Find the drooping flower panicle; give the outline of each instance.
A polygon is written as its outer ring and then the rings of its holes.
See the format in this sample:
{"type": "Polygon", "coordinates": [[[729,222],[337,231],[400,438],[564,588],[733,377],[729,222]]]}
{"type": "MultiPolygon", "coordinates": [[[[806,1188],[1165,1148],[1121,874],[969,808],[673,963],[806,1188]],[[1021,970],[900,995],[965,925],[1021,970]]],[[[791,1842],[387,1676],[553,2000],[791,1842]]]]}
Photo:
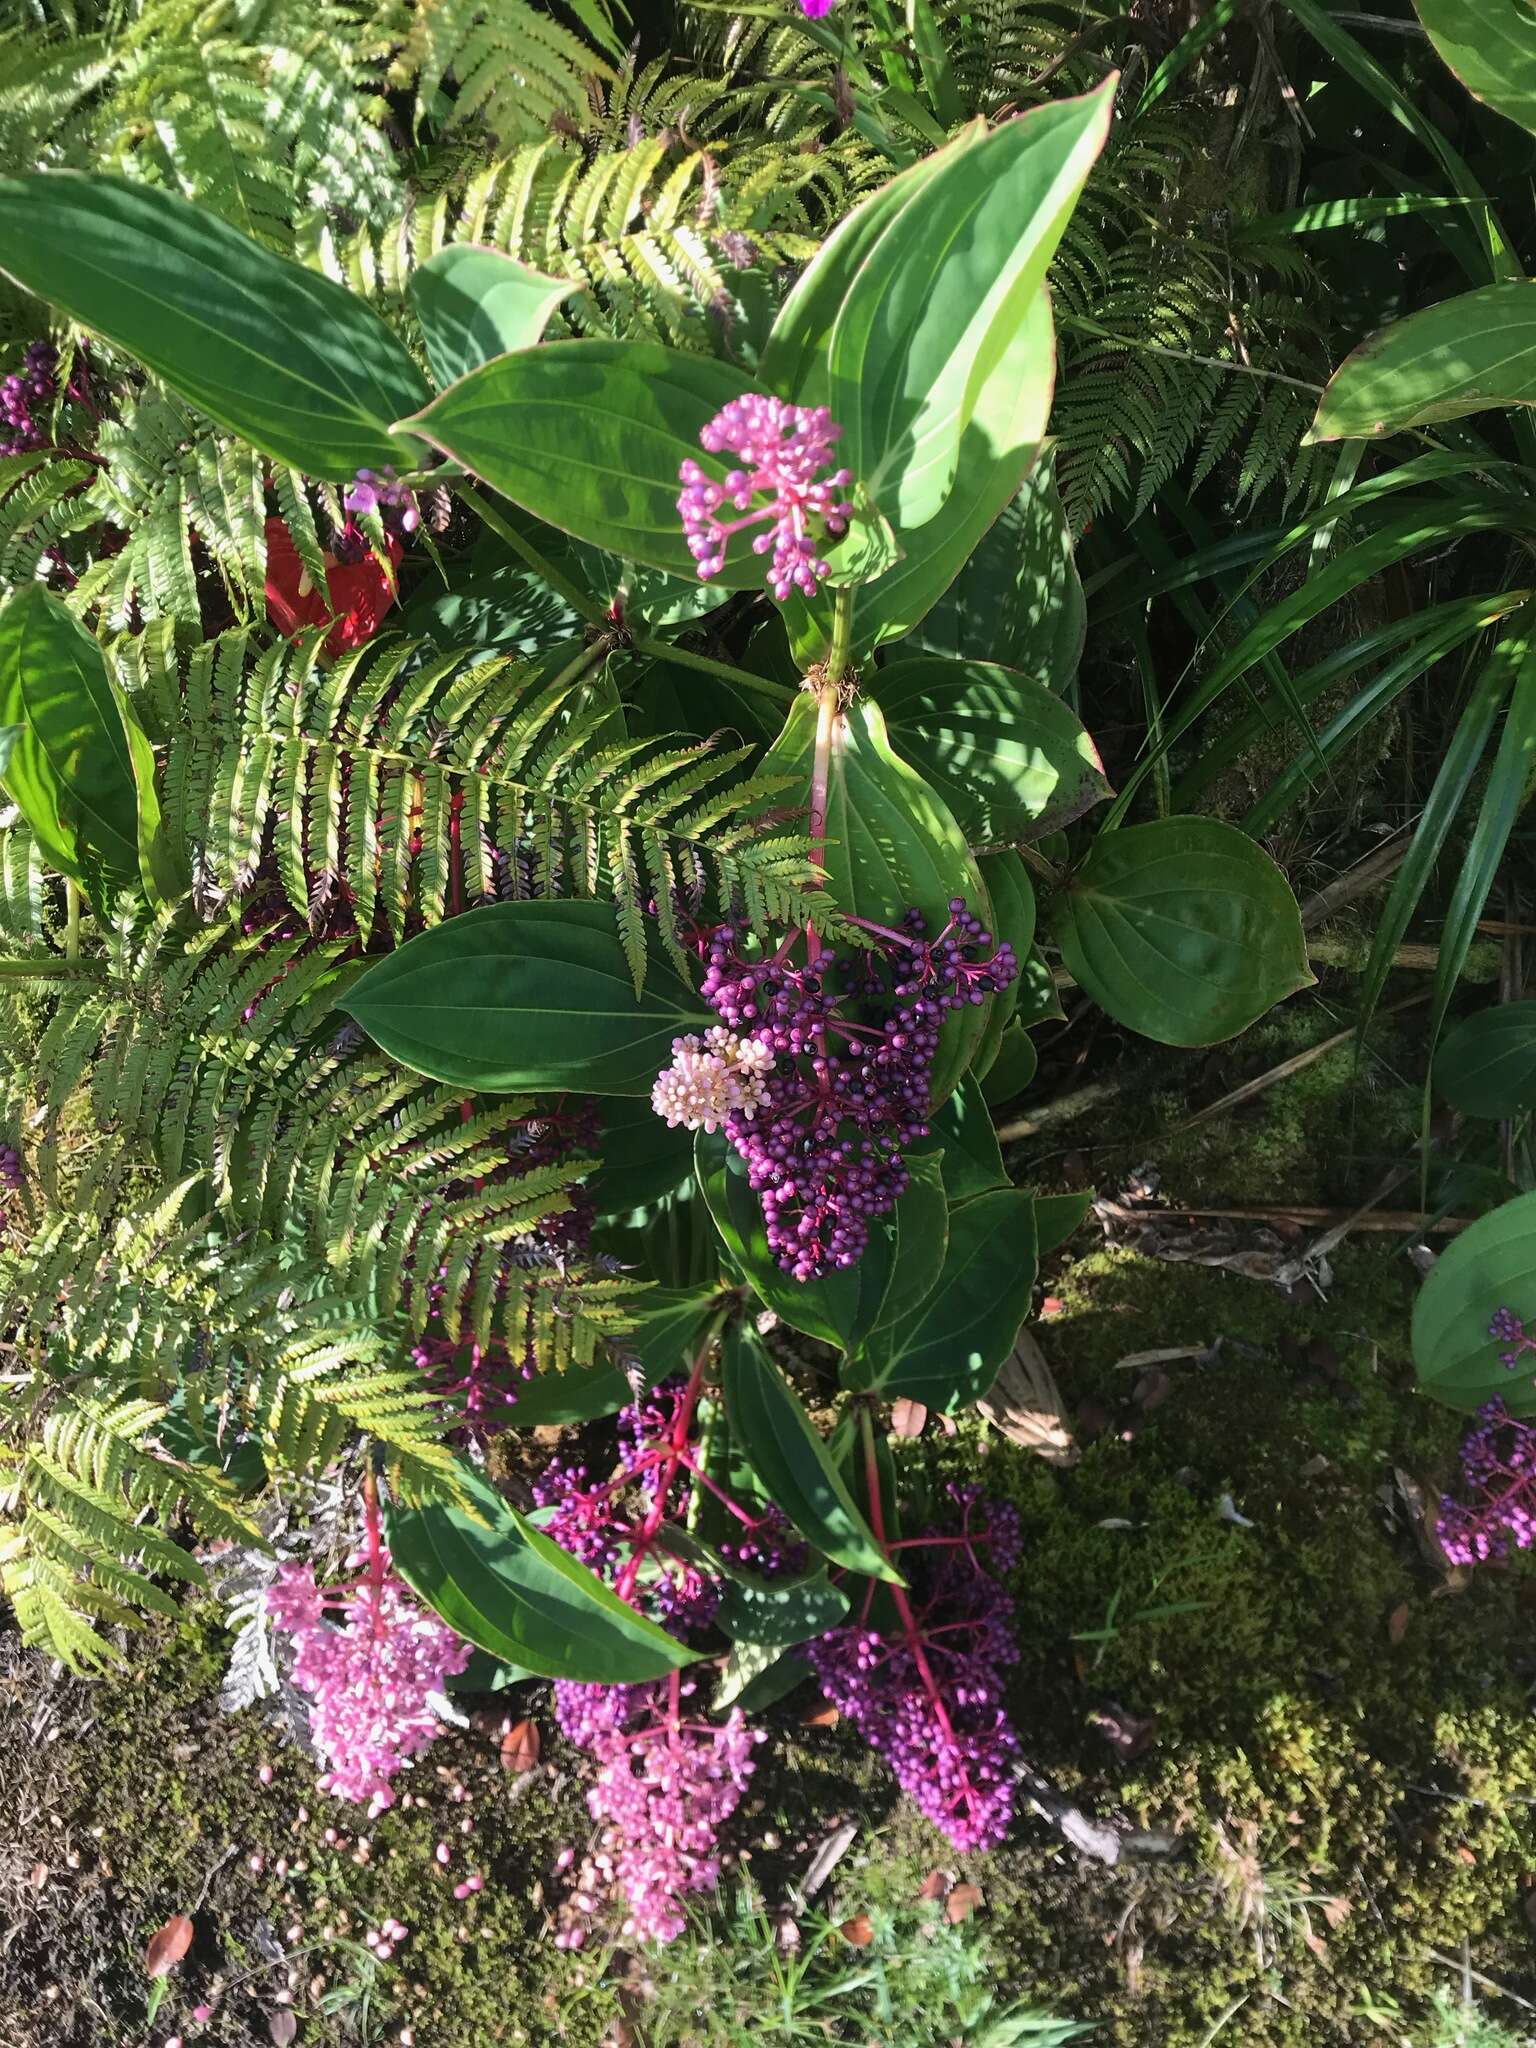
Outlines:
{"type": "Polygon", "coordinates": [[[930,941],[919,912],[909,911],[900,930],[872,930],[872,948],[845,961],[827,950],[797,965],[784,947],[770,957],[747,957],[745,933],[726,923],[700,936],[706,969],[700,993],[729,1028],[719,1042],[730,1047],[731,1067],[701,1050],[678,1054],[654,1085],[653,1106],[668,1120],[707,1130],[719,1125],[740,1155],[762,1205],[768,1242],[781,1267],[802,1282],[858,1261],[873,1221],[893,1207],[909,1183],[903,1148],[928,1136],[933,1065],[946,1015],[1008,987],[1019,967],[1009,944],[996,943],[961,898],[955,898],[944,929],[930,941]],[[736,1079],[747,1065],[750,1046],[750,1092],[736,1079]],[[747,1096],[740,1104],[730,1099],[737,1085],[747,1096]]]}
{"type": "Polygon", "coordinates": [[[723,571],[730,539],[740,532],[759,527],[751,543],[754,553],[771,556],[766,582],[781,603],[797,588],[809,597],[830,571],[820,552],[823,540],[843,534],[854,507],[842,494],[852,475],[842,467],[825,476],[842,431],[825,407],[800,407],[774,397],[747,394],[728,403],[700,433],[701,446],[713,454],[733,453],[741,463],[717,483],[692,458],[681,464],[678,508],[701,581],[712,579],[723,571]]]}
{"type": "Polygon", "coordinates": [[[1489,1336],[1507,1347],[1500,1355],[1500,1362],[1507,1371],[1519,1370],[1522,1360],[1536,1353],[1536,1333],[1527,1332],[1524,1320],[1509,1307],[1503,1305],[1494,1312],[1489,1325],[1489,1336]]]}
{"type": "Polygon", "coordinates": [[[1013,1814],[1017,1739],[1004,1711],[1004,1670],[1019,1657],[1011,1626],[1012,1602],[980,1558],[984,1548],[992,1569],[1009,1568],[1018,1555],[1018,1516],[1010,1506],[991,1504],[980,1514],[977,1488],[951,1488],[964,1517],[959,1532],[933,1531],[897,1546],[898,1561],[911,1584],[911,1593],[897,1592],[898,1625],[889,1629],[872,1628],[866,1618],[840,1626],[801,1646],[827,1698],[887,1762],[908,1796],[957,1849],[966,1852],[995,1846],[1006,1833],[1013,1814]]]}
{"type": "Polygon", "coordinates": [[[320,1788],[379,1813],[394,1803],[393,1781],[409,1758],[426,1749],[443,1728],[429,1700],[468,1665],[473,1648],[416,1601],[392,1572],[388,1553],[378,1538],[376,1510],[370,1502],[368,1544],[348,1561],[364,1573],[356,1582],[336,1590],[318,1587],[312,1565],[284,1565],[266,1599],[275,1628],[294,1637],[293,1683],[310,1697],[310,1734],[327,1767],[320,1779],[320,1788]]]}

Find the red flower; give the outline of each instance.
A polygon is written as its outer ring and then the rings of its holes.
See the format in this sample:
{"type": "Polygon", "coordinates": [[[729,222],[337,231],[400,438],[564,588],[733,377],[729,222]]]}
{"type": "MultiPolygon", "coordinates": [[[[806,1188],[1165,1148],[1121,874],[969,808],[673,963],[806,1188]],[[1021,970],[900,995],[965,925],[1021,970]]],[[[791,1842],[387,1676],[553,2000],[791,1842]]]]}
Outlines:
{"type": "MultiPolygon", "coordinates": [[[[313,585],[283,519],[273,516],[266,520],[267,566],[265,593],[269,618],[278,631],[292,638],[303,629],[336,621],[324,642],[325,652],[332,656],[365,645],[378,631],[385,615],[397,600],[397,584],[369,550],[357,562],[342,562],[326,551],[326,593],[313,585]]],[[[391,563],[396,570],[404,552],[399,538],[386,535],[391,563]]]]}

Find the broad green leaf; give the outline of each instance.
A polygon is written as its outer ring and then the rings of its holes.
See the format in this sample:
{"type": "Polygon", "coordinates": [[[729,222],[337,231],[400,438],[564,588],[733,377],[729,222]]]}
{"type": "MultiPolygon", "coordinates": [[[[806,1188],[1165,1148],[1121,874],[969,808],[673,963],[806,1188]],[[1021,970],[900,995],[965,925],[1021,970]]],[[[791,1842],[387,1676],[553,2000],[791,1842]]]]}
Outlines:
{"type": "Polygon", "coordinates": [[[942,795],[972,848],[1019,842],[1062,828],[1111,793],[1096,746],[1074,712],[1040,680],[994,664],[921,656],[880,669],[873,683],[894,747],[942,795]]]}
{"type": "Polygon", "coordinates": [[[139,826],[134,769],[127,733],[101,648],[70,611],[35,582],[17,591],[0,610],[0,728],[5,728],[5,746],[0,752],[0,781],[26,819],[46,863],[80,883],[100,909],[113,886],[132,881],[139,873],[139,826]]]}
{"type": "Polygon", "coordinates": [[[1499,1357],[1509,1344],[1490,1335],[1490,1321],[1499,1308],[1508,1308],[1529,1325],[1536,1321],[1536,1193],[1526,1193],[1482,1217],[1449,1243],[1424,1281],[1412,1317],[1412,1351],[1419,1379],[1425,1390],[1454,1409],[1471,1411],[1498,1397],[1514,1415],[1536,1414],[1536,1377],[1528,1370],[1510,1371],[1499,1357]]]}
{"type": "Polygon", "coordinates": [[[589,900],[496,903],[464,913],[416,936],[368,970],[339,1003],[392,1058],[435,1079],[478,1091],[648,1095],[657,1073],[669,1063],[672,1039],[712,1021],[665,960],[652,960],[644,992],[637,997],[611,906],[589,900]]]}
{"type": "MultiPolygon", "coordinates": [[[[583,1367],[572,1367],[564,1371],[542,1370],[532,1380],[518,1383],[516,1404],[504,1418],[510,1426],[518,1429],[569,1425],[614,1413],[632,1400],[632,1391],[624,1372],[615,1364],[601,1362],[583,1367]]],[[[655,1298],[649,1294],[641,1298],[646,1305],[655,1298]]]]}
{"type": "Polygon", "coordinates": [[[989,1018],[973,1059],[972,1072],[978,1080],[984,1078],[992,1065],[1015,1012],[1024,983],[1023,966],[1031,956],[1036,928],[1036,899],[1030,874],[1019,854],[1010,849],[989,853],[983,868],[991,905],[991,929],[995,940],[1007,942],[1021,965],[1021,973],[992,1003],[989,1018]]]}
{"type": "Polygon", "coordinates": [[[1038,1251],[1042,1257],[1062,1244],[1072,1235],[1089,1213],[1094,1199],[1094,1190],[1035,1197],[1035,1222],[1038,1251]]]}
{"type": "Polygon", "coordinates": [[[332,280],[270,251],[187,198],[143,182],[60,171],[0,181],[0,267],[18,283],[133,357],[213,420],[273,458],[330,481],[350,480],[359,467],[412,466],[420,446],[392,425],[426,398],[428,388],[403,345],[369,305],[332,280]]]}
{"type": "Polygon", "coordinates": [[[997,1189],[960,1203],[950,1211],[947,1253],[935,1287],[912,1312],[876,1332],[843,1368],[843,1382],[855,1391],[876,1390],[885,1400],[905,1396],[945,1412],[970,1404],[988,1391],[1028,1312],[1037,1268],[1033,1197],[1015,1189],[997,1189]]]}
{"type": "Polygon", "coordinates": [[[889,1564],[834,1467],[824,1444],[795,1394],[750,1329],[738,1325],[726,1343],[723,1370],[723,1392],[734,1441],[759,1478],[768,1496],[826,1557],[856,1572],[899,1583],[901,1575],[889,1564]]]}
{"type": "Polygon", "coordinates": [[[995,1057],[981,1076],[984,1099],[990,1107],[998,1107],[1011,1101],[1023,1093],[1033,1083],[1038,1067],[1038,1054],[1026,1028],[1016,1021],[1011,1021],[1004,1032],[995,1057]]]}
{"type": "Polygon", "coordinates": [[[1112,80],[1086,98],[1052,101],[1001,125],[978,142],[946,152],[870,247],[841,300],[829,338],[827,403],[844,430],[840,457],[901,534],[933,518],[955,487],[964,436],[985,387],[1029,316],[1070,213],[1108,132],[1114,89],[1112,80]]]}
{"type": "MultiPolygon", "coordinates": [[[[963,659],[992,660],[1036,679],[1060,696],[1076,678],[1086,632],[1086,606],[1069,527],[1061,503],[1050,452],[1043,452],[1018,490],[967,553],[964,565],[915,630],[914,642],[923,652],[963,659]]],[[[1024,452],[1044,434],[1045,418],[993,425],[989,396],[985,396],[969,432],[984,431],[997,445],[997,460],[1012,449],[1024,452]]],[[[962,452],[967,491],[952,495],[946,506],[966,507],[973,516],[996,495],[972,461],[970,448],[962,452]]],[[[1052,379],[1048,363],[1041,390],[1048,409],[1052,379]]],[[[1046,346],[1051,349],[1048,306],[1042,296],[1046,346]]],[[[877,611],[888,603],[883,593],[869,593],[877,611]]],[[[1024,377],[1015,383],[1020,403],[1027,397],[1024,377]]],[[[916,544],[922,552],[928,530],[920,528],[916,544]]]]}
{"type": "Polygon", "coordinates": [[[694,1660],[696,1654],[619,1599],[609,1587],[507,1503],[485,1479],[461,1463],[455,1478],[479,1518],[442,1502],[392,1503],[386,1515],[386,1530],[393,1562],[403,1578],[459,1635],[500,1660],[545,1677],[589,1683],[633,1683],[663,1676],[694,1660]]]}
{"type": "Polygon", "coordinates": [[[891,1278],[896,1256],[894,1227],[883,1218],[873,1222],[866,1251],[853,1267],[836,1269],[811,1282],[799,1282],[780,1268],[769,1248],[760,1201],[749,1185],[743,1161],[722,1136],[700,1132],[696,1141],[696,1176],[712,1218],[731,1259],[764,1304],[792,1327],[844,1350],[857,1343],[879,1315],[891,1278]]]}
{"type": "Polygon", "coordinates": [[[942,1149],[942,1174],[948,1201],[954,1205],[981,1193],[1010,1187],[996,1132],[980,1087],[973,1077],[968,1077],[933,1117],[930,1147],[942,1149]]]}
{"type": "Polygon", "coordinates": [[[554,308],[577,288],[570,281],[546,276],[498,249],[470,243],[453,243],[444,247],[411,273],[410,288],[433,376],[442,388],[497,356],[538,344],[554,308]]]}
{"type": "MultiPolygon", "coordinates": [[[[1009,504],[1027,494],[1049,418],[1055,379],[1055,339],[1048,294],[1040,291],[999,365],[988,379],[962,437],[961,466],[964,480],[921,525],[889,520],[902,557],[875,581],[857,590],[851,644],[856,659],[864,659],[878,647],[901,638],[925,621],[974,557],[1009,504]]],[[[1015,610],[1016,578],[1028,586],[1038,571],[1018,566],[1024,558],[1005,558],[1006,538],[977,570],[977,601],[990,626],[1003,635],[1015,610]]],[[[831,598],[824,592],[809,601],[794,593],[782,609],[797,655],[805,665],[826,655],[831,629],[831,598]]],[[[1001,653],[1004,644],[978,625],[979,653],[1001,653]]],[[[1038,541],[1028,526],[1015,537],[1038,541]]]]}
{"type": "Polygon", "coordinates": [[[1065,1016],[1053,973],[1040,948],[1032,948],[1022,964],[1014,1007],[1014,1017],[1028,1029],[1047,1021],[1064,1021],[1065,1016]]]}
{"type": "Polygon", "coordinates": [[[1536,17],[1529,0],[1413,0],[1418,15],[1442,59],[1476,97],[1528,130],[1536,133],[1536,17]]]}
{"type": "Polygon", "coordinates": [[[846,1619],[849,1607],[847,1594],[829,1584],[824,1571],[803,1580],[750,1583],[738,1577],[727,1582],[716,1617],[716,1624],[731,1641],[781,1649],[815,1638],[846,1619]]]}
{"type": "Polygon", "coordinates": [[[601,1163],[589,1182],[600,1215],[623,1217],[676,1191],[691,1175],[693,1160],[693,1133],[681,1126],[671,1127],[656,1116],[647,1097],[609,1098],[603,1103],[599,1150],[601,1163]]]}
{"type": "Polygon", "coordinates": [[[616,1341],[623,1351],[637,1361],[645,1384],[654,1387],[673,1374],[689,1371],[720,1300],[719,1289],[711,1287],[668,1289],[654,1288],[639,1297],[634,1308],[635,1326],[616,1341]]]}
{"type": "Polygon", "coordinates": [[[1174,817],[1101,834],[1052,906],[1051,924],[1064,963],[1088,995],[1122,1024],[1164,1044],[1204,1046],[1234,1036],[1278,1002],[1312,982],[1296,901],[1279,869],[1258,845],[1233,827],[1209,818],[1174,817]]]}
{"type": "Polygon", "coordinates": [[[1493,408],[1536,406],[1536,282],[1517,281],[1483,287],[1419,311],[1385,328],[1355,349],[1329,380],[1306,440],[1313,442],[1347,438],[1377,438],[1413,427],[1456,419],[1493,408]]]}
{"type": "MultiPolygon", "coordinates": [[[[594,339],[546,344],[497,357],[458,381],[403,427],[419,434],[544,522],[608,552],[697,583],[697,569],[677,510],[680,465],[691,458],[716,479],[725,477],[732,463],[701,448],[699,433],[725,405],[751,387],[741,373],[715,360],[654,345],[594,339]]],[[[743,539],[733,547],[717,583],[733,589],[763,584],[763,561],[743,539]]]]}
{"type": "Polygon", "coordinates": [[[894,1273],[877,1318],[877,1325],[904,1315],[925,1299],[939,1277],[948,1241],[948,1199],[944,1183],[942,1148],[935,1148],[922,1153],[909,1152],[906,1159],[911,1181],[896,1206],[897,1254],[894,1273]]]}
{"type": "MultiPolygon", "coordinates": [[[[880,706],[861,698],[834,719],[828,785],[825,862],[831,896],[841,910],[887,926],[897,924],[908,907],[921,910],[928,932],[936,935],[948,922],[950,900],[962,896],[985,916],[986,893],[980,873],[959,828],[941,797],[892,750],[880,706]]],[[[762,762],[765,773],[800,777],[808,802],[817,720],[816,698],[803,693],[791,707],[783,731],[762,762]]],[[[956,1012],[946,1021],[934,1070],[933,1100],[939,1104],[957,1083],[986,1024],[986,1004],[956,1012]]]]}
{"type": "Polygon", "coordinates": [[[108,681],[124,731],[135,786],[140,877],[148,899],[166,904],[178,900],[190,888],[191,876],[183,848],[165,826],[160,801],[153,747],[132,703],[108,671],[108,681]]]}
{"type": "Polygon", "coordinates": [[[1445,1039],[1433,1064],[1436,1087],[1452,1106],[1472,1116],[1500,1119],[1536,1109],[1536,1001],[1526,1000],[1499,1005],[1464,1019],[1445,1039]]]}

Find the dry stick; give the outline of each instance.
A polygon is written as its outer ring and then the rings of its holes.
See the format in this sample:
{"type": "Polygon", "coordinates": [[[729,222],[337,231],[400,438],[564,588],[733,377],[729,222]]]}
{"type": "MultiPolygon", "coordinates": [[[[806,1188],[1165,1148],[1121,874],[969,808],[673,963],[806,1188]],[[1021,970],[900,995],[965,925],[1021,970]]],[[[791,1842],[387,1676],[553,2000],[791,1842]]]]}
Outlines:
{"type": "Polygon", "coordinates": [[[1101,1198],[1096,1206],[1117,1220],[1147,1223],[1169,1218],[1187,1220],[1282,1222],[1329,1225],[1347,1223],[1351,1229],[1378,1231],[1416,1230],[1422,1234],[1454,1234],[1469,1227],[1474,1219],[1459,1217],[1427,1219],[1421,1211],[1413,1210],[1355,1212],[1301,1204],[1207,1208],[1175,1205],[1140,1208],[1111,1203],[1101,1198]]]}

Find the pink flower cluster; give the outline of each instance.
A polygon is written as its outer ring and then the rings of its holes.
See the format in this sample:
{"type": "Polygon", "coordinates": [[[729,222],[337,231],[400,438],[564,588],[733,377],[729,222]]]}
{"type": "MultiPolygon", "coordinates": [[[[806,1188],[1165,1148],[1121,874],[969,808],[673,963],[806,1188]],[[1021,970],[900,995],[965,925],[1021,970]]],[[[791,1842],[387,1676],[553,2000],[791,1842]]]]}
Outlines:
{"type": "MultiPolygon", "coordinates": [[[[561,1719],[568,1735],[578,1731],[599,1769],[587,1803],[602,1832],[578,1874],[573,1902],[579,1911],[596,1911],[599,1893],[622,1896],[627,1908],[620,1932],[631,1940],[671,1941],[685,1930],[685,1897],[713,1889],[720,1875],[717,1832],[736,1810],[754,1768],[751,1754],[764,1735],[748,1727],[738,1708],[719,1724],[689,1717],[683,1709],[695,1686],[675,1676],[669,1680],[627,1687],[559,1687],[561,1719]]],[[[581,1923],[572,1920],[557,1938],[563,1947],[580,1947],[585,1937],[581,1923]]]]}
{"type": "Polygon", "coordinates": [[[379,1813],[394,1803],[392,1781],[407,1759],[426,1749],[443,1727],[428,1702],[431,1695],[442,1692],[446,1678],[465,1670],[473,1649],[430,1612],[417,1605],[400,1582],[389,1575],[389,1556],[370,1528],[370,1546],[348,1562],[369,1568],[357,1583],[331,1590],[318,1587],[312,1565],[283,1567],[266,1600],[275,1626],[294,1637],[293,1682],[311,1696],[310,1729],[317,1750],[329,1766],[320,1778],[320,1788],[379,1813]],[[328,1619],[327,1609],[340,1611],[340,1626],[328,1619]]]}
{"type": "Polygon", "coordinates": [[[730,402],[701,430],[700,442],[709,453],[733,452],[742,463],[717,484],[691,459],[681,464],[678,509],[701,581],[721,574],[731,536],[748,528],[763,527],[751,543],[755,554],[773,554],[766,581],[775,598],[783,602],[796,587],[809,597],[830,571],[818,551],[824,537],[842,535],[854,507],[840,495],[852,476],[846,468],[822,477],[842,432],[825,407],[806,408],[751,392],[730,402]],[[733,519],[720,516],[727,506],[742,516],[733,519]]]}

